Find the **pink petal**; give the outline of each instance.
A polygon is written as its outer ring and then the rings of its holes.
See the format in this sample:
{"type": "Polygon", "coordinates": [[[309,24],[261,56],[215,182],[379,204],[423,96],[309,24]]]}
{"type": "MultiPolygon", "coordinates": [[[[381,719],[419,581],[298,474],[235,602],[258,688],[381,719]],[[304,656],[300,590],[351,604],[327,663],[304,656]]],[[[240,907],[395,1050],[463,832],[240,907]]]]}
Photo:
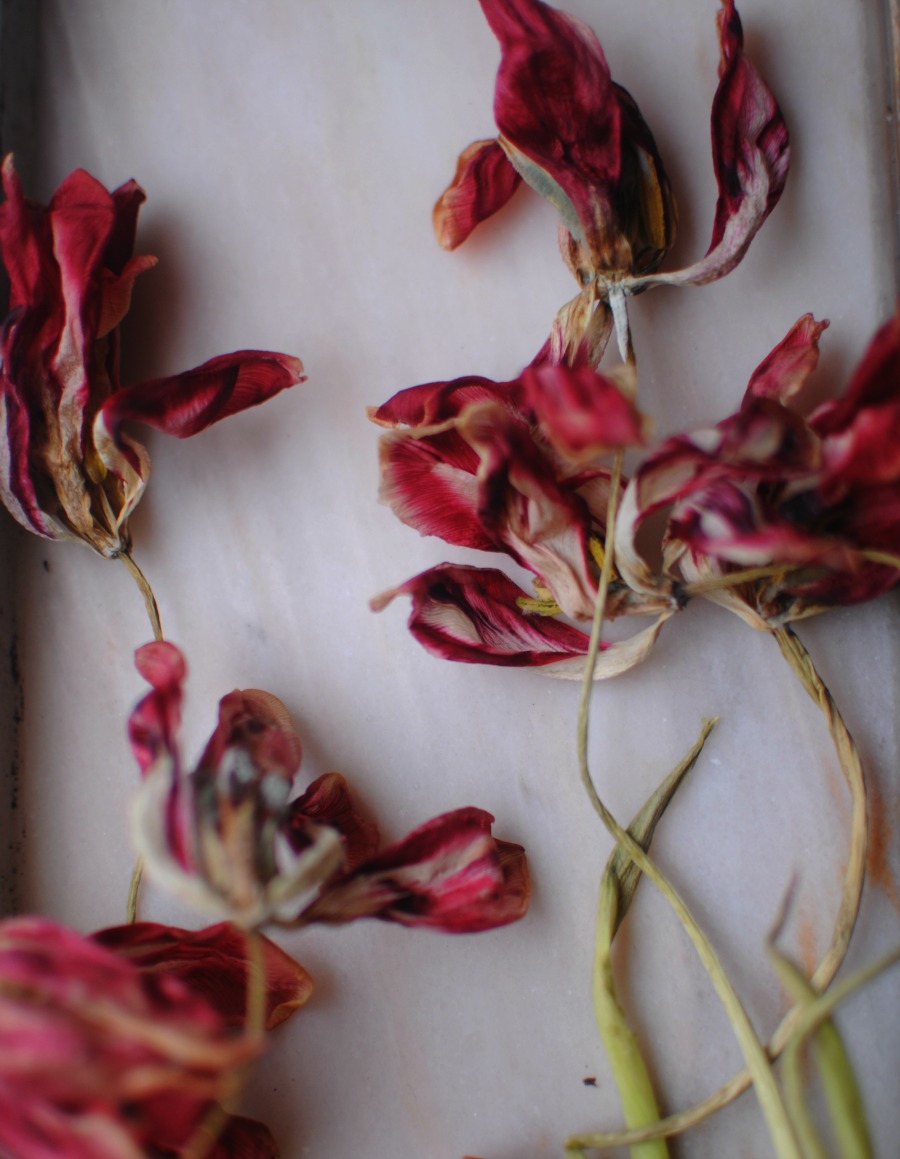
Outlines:
{"type": "Polygon", "coordinates": [[[588,636],[554,617],[524,614],[516,602],[528,595],[499,570],[444,564],[425,572],[372,600],[373,610],[381,610],[400,595],[409,595],[414,603],[408,625],[415,638],[430,652],[445,659],[505,666],[545,666],[575,656],[583,657],[587,652],[588,636]]]}
{"type": "Polygon", "coordinates": [[[333,884],[303,916],[305,921],[343,922],[368,915],[410,926],[425,926],[455,933],[480,931],[501,926],[525,915],[531,890],[522,847],[496,841],[491,835],[492,815],[475,808],[465,808],[437,817],[333,884]]]}
{"type": "Polygon", "coordinates": [[[522,180],[495,139],[473,142],[459,157],[453,181],[436,203],[433,213],[434,228],[439,244],[450,252],[464,242],[476,226],[507,204],[522,180]]]}
{"type": "Polygon", "coordinates": [[[717,18],[721,52],[720,81],[713,103],[711,120],[713,165],[718,187],[718,198],[711,241],[705,257],[685,270],[635,279],[631,286],[634,292],[656,285],[701,285],[725,276],[743,259],[750,243],[782,195],[788,172],[790,153],[787,129],[775,98],[743,52],[743,31],[733,0],[725,0],[717,18]]]}
{"type": "MultiPolygon", "coordinates": [[[[176,978],[192,993],[201,997],[222,1019],[225,1026],[238,1030],[244,1027],[246,1014],[247,947],[245,934],[231,923],[222,923],[200,930],[187,930],[149,922],[139,922],[98,931],[91,939],[134,965],[143,973],[176,978]]],[[[266,1027],[271,1029],[283,1022],[309,1000],[314,984],[306,970],[268,938],[258,934],[261,943],[265,981],[266,1027]]]]}
{"type": "Polygon", "coordinates": [[[99,413],[97,421],[103,425],[114,442],[119,443],[118,432],[122,423],[128,420],[141,422],[180,438],[193,436],[214,423],[261,403],[289,387],[305,381],[302,363],[294,357],[265,351],[239,351],[232,354],[219,356],[190,371],[170,377],[147,381],[120,389],[108,399],[99,413]]]}

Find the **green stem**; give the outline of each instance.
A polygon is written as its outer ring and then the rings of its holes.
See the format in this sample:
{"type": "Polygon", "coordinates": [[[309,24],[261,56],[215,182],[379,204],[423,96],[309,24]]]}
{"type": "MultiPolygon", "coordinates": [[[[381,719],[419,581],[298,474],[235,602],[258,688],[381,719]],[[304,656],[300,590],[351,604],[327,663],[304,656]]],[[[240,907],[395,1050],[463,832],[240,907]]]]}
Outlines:
{"type": "MultiPolygon", "coordinates": [[[[690,938],[729,1016],[742,1052],[779,1159],[801,1159],[788,1114],[766,1053],[714,949],[678,893],[640,846],[619,824],[602,801],[591,776],[588,755],[589,710],[592,684],[613,561],[614,532],[622,454],[618,452],[613,470],[606,536],[606,550],[601,574],[584,674],[578,720],[578,758],[582,782],[595,809],[615,841],[623,847],[641,871],[651,879],[672,907],[690,938]]],[[[592,1146],[587,1135],[566,1145],[592,1146]]]]}

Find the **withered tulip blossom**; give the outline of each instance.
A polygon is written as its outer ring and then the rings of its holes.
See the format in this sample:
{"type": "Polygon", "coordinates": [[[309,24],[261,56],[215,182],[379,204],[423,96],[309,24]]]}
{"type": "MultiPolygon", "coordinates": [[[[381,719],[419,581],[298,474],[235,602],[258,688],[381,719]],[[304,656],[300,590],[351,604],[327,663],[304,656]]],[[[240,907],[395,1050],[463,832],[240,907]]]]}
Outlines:
{"type": "Polygon", "coordinates": [[[711,428],[669,438],[637,471],[627,490],[617,531],[616,559],[625,577],[636,589],[659,595],[698,581],[708,594],[760,628],[776,627],[836,605],[851,604],[879,596],[900,581],[900,314],[876,333],[842,398],[822,404],[805,419],[792,404],[818,361],[818,339],[827,324],[805,315],[753,374],[739,411],[711,428]],[[664,575],[655,577],[635,547],[639,529],[652,514],[670,508],[664,551],[664,575]],[[768,574],[734,586],[715,586],[715,581],[746,568],[765,568],[768,574]]]}
{"type": "Polygon", "coordinates": [[[1,170],[6,200],[0,208],[0,251],[10,279],[10,312],[3,329],[0,377],[0,499],[25,528],[49,539],[82,541],[108,559],[129,551],[128,519],[141,497],[151,466],[146,448],[125,427],[134,420],[184,439],[303,380],[302,365],[295,357],[248,349],[217,357],[183,374],[127,385],[119,383],[119,325],[128,311],[135,277],[155,264],[155,257],[133,254],[138,211],[145,194],[133,180],[110,193],[88,173],[78,169],[63,181],[46,207],[26,200],[10,156],[1,170]]]}
{"type": "Polygon", "coordinates": [[[553,204],[559,216],[561,252],[581,287],[580,294],[559,313],[552,337],[554,355],[569,359],[586,339],[598,360],[613,328],[609,306],[654,285],[700,285],[724,276],[737,265],[783,191],[789,164],[788,133],[775,99],[743,51],[742,26],[732,0],[725,0],[717,18],[720,48],[719,82],[711,113],[712,156],[719,195],[707,255],[687,268],[669,273],[656,272],[673,241],[676,215],[673,196],[655,140],[630,93],[613,81],[599,40],[583,22],[538,0],[481,0],[483,11],[502,48],[493,106],[500,137],[474,143],[463,152],[453,181],[435,206],[434,221],[439,242],[449,250],[461,244],[476,226],[503,206],[516,190],[519,176],[553,204]]]}
{"type": "MultiPolygon", "coordinates": [[[[145,1159],[149,1155],[178,1157],[217,1104],[235,1094],[241,1067],[262,1049],[260,1040],[238,1032],[234,1018],[226,1016],[167,970],[145,970],[109,948],[43,918],[21,917],[0,922],[0,1154],[13,1159],[145,1159]]],[[[212,1156],[274,1159],[277,1152],[268,1130],[261,1124],[230,1116],[212,1156]]]]}
{"type": "MultiPolygon", "coordinates": [[[[611,470],[595,462],[603,452],[642,443],[644,422],[618,379],[600,374],[588,365],[572,367],[542,361],[527,368],[517,380],[501,384],[479,377],[424,385],[401,391],[371,415],[375,422],[395,428],[381,441],[381,497],[401,520],[425,535],[436,535],[452,545],[506,555],[535,576],[532,596],[497,569],[447,564],[437,566],[376,598],[372,606],[379,610],[399,595],[409,595],[414,603],[409,628],[425,648],[447,659],[507,666],[539,666],[547,674],[580,678],[589,635],[559,617],[588,622],[596,600],[612,483],[611,470]]],[[[597,677],[611,676],[642,660],[653,644],[662,621],[658,618],[649,628],[622,642],[603,645],[595,671],[597,677]]],[[[633,612],[658,616],[667,609],[666,601],[634,593],[614,574],[607,605],[610,616],[633,612]]]]}
{"type": "Polygon", "coordinates": [[[200,907],[218,912],[248,927],[272,920],[291,927],[315,921],[342,922],[365,916],[456,932],[484,930],[516,920],[527,911],[529,886],[523,849],[491,837],[491,815],[479,809],[461,809],[442,815],[378,854],[378,830],[355,809],[343,777],[333,772],[317,779],[297,798],[290,795],[301,758],[301,746],[285,707],[271,694],[255,690],[231,693],[220,701],[219,724],[194,772],[182,772],[178,742],[185,663],[176,646],[160,641],[137,650],[137,667],[154,688],[131,714],[131,743],[144,776],[135,804],[132,826],[149,874],[200,907]]]}

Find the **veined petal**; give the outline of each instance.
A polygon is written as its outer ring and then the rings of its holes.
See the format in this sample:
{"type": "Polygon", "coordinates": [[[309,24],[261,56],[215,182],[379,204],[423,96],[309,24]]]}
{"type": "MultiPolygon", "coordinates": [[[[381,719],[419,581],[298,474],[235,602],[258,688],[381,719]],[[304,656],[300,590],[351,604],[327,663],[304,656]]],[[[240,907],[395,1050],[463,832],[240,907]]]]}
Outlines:
{"type": "Polygon", "coordinates": [[[483,526],[479,518],[478,454],[456,429],[450,428],[430,432],[430,428],[392,432],[381,439],[379,451],[381,478],[379,498],[390,507],[400,520],[425,535],[435,535],[454,545],[489,551],[501,549],[498,537],[483,526]]]}
{"type": "Polygon", "coordinates": [[[204,430],[212,424],[263,402],[289,387],[305,381],[302,362],[293,356],[264,351],[245,350],[216,357],[196,368],[178,375],[147,381],[122,388],[109,398],[99,413],[95,425],[95,440],[102,456],[111,443],[116,446],[119,427],[127,420],[141,422],[180,438],[190,437],[204,430]]]}
{"type": "MultiPolygon", "coordinates": [[[[222,923],[200,930],[187,930],[151,922],[138,922],[99,931],[90,936],[93,940],[139,968],[142,973],[177,978],[193,993],[198,995],[223,1018],[225,1026],[238,1030],[245,1026],[247,999],[247,944],[245,935],[231,923],[222,923]]],[[[305,969],[268,938],[258,934],[262,952],[265,987],[266,1028],[271,1029],[283,1022],[308,1001],[313,989],[312,979],[305,969]]]]}
{"type": "Polygon", "coordinates": [[[588,645],[588,636],[557,618],[524,613],[516,602],[529,596],[503,573],[495,569],[484,569],[461,565],[442,564],[373,599],[371,603],[373,610],[380,611],[400,595],[410,595],[414,604],[408,625],[414,637],[429,651],[442,658],[465,662],[517,667],[551,665],[568,656],[585,656],[588,645]]]}
{"type": "Polygon", "coordinates": [[[499,210],[507,203],[521,183],[521,179],[496,139],[476,141],[463,151],[458,160],[456,172],[450,185],[440,197],[434,208],[433,221],[437,239],[442,248],[451,251],[464,242],[476,226],[499,210]]]}
{"type": "Polygon", "coordinates": [[[424,926],[454,933],[483,931],[521,918],[527,910],[530,888],[523,847],[495,840],[491,835],[492,816],[480,809],[464,808],[437,817],[332,884],[303,916],[304,921],[344,922],[368,915],[410,926],[424,926]]]}
{"type": "Polygon", "coordinates": [[[752,240],[782,195],[788,172],[790,155],[787,127],[773,94],[743,52],[743,31],[733,0],[725,0],[717,16],[721,55],[719,84],[713,103],[711,120],[713,165],[719,191],[711,242],[704,259],[683,270],[637,278],[630,283],[632,293],[657,285],[701,285],[725,276],[742,260],[752,240]]]}

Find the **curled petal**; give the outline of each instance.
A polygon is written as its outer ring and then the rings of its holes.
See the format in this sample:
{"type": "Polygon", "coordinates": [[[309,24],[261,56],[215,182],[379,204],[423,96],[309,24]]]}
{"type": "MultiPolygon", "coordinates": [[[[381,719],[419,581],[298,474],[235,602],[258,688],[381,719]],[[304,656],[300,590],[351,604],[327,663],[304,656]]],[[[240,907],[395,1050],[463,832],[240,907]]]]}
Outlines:
{"type": "Polygon", "coordinates": [[[190,437],[219,421],[264,402],[286,388],[305,381],[302,363],[296,357],[264,351],[246,350],[216,357],[196,368],[178,375],[147,381],[121,388],[106,401],[95,421],[95,438],[101,454],[109,455],[111,470],[116,462],[110,447],[118,444],[118,432],[123,422],[130,420],[141,422],[180,438],[190,437]]]}
{"type": "Polygon", "coordinates": [[[806,314],[799,319],[785,337],[754,371],[750,379],[745,398],[771,398],[785,404],[800,392],[818,364],[820,335],[829,325],[827,319],[817,323],[812,314],[806,314]]]}
{"type": "Polygon", "coordinates": [[[135,708],[129,719],[129,737],[134,754],[143,775],[164,755],[177,762],[178,733],[181,723],[182,685],[186,675],[186,665],[181,651],[174,645],[166,641],[156,641],[140,647],[135,654],[135,662],[139,672],[152,687],[152,691],[135,708]]]}
{"type": "Polygon", "coordinates": [[[496,841],[491,835],[492,815],[476,808],[464,808],[437,817],[332,884],[319,900],[303,916],[304,921],[344,922],[367,915],[411,926],[425,926],[455,933],[484,931],[519,919],[527,910],[530,888],[524,852],[520,846],[496,841]]]}
{"type": "Polygon", "coordinates": [[[552,665],[564,657],[585,656],[589,639],[584,633],[555,618],[524,614],[516,602],[528,596],[503,573],[495,569],[482,569],[459,565],[443,564],[429,570],[372,600],[372,610],[380,611],[401,594],[412,597],[413,606],[408,625],[414,637],[429,651],[442,658],[465,662],[518,667],[552,665]]]}
{"type": "Polygon", "coordinates": [[[377,850],[380,839],[377,826],[362,815],[356,808],[345,779],[341,774],[332,772],[317,778],[302,795],[291,802],[289,808],[289,835],[291,829],[298,826],[305,831],[305,823],[310,821],[331,827],[341,834],[345,847],[344,869],[352,870],[362,861],[374,855],[377,850]]]}
{"type": "MultiPolygon", "coordinates": [[[[149,922],[139,922],[98,931],[91,938],[145,973],[177,978],[193,993],[199,996],[218,1013],[227,1027],[238,1030],[244,1027],[247,1004],[247,945],[245,935],[229,922],[198,930],[187,930],[149,922]]],[[[272,941],[260,934],[265,986],[266,1029],[271,1029],[283,1022],[308,1001],[313,989],[313,982],[307,971],[272,941]]]]}
{"type": "Polygon", "coordinates": [[[725,0],[717,16],[721,56],[719,85],[713,101],[711,122],[713,165],[719,191],[711,242],[704,259],[683,270],[634,279],[633,293],[653,285],[701,285],[725,276],[743,259],[750,243],[782,195],[788,172],[790,155],[787,127],[773,94],[743,52],[743,31],[733,0],[725,0]]]}
{"type": "Polygon", "coordinates": [[[452,251],[465,241],[477,225],[495,213],[507,203],[521,183],[521,179],[496,139],[473,142],[459,157],[453,181],[436,203],[433,213],[434,228],[439,243],[445,250],[452,251]]]}
{"type": "Polygon", "coordinates": [[[497,382],[478,376],[467,376],[455,380],[423,384],[402,390],[380,407],[370,409],[369,418],[379,425],[389,427],[427,427],[439,425],[457,417],[471,402],[496,401],[515,406],[518,400],[517,382],[497,382]]]}
{"type": "Polygon", "coordinates": [[[241,1116],[229,1115],[225,1126],[212,1148],[207,1154],[206,1159],[279,1159],[280,1151],[276,1142],[268,1128],[263,1123],[241,1116]]]}
{"type": "Polygon", "coordinates": [[[301,744],[285,705],[271,693],[253,689],[233,692],[220,700],[218,724],[199,762],[199,768],[213,770],[221,764],[227,749],[235,749],[245,753],[254,769],[262,776],[273,774],[291,783],[300,766],[302,754],[301,744]]]}

